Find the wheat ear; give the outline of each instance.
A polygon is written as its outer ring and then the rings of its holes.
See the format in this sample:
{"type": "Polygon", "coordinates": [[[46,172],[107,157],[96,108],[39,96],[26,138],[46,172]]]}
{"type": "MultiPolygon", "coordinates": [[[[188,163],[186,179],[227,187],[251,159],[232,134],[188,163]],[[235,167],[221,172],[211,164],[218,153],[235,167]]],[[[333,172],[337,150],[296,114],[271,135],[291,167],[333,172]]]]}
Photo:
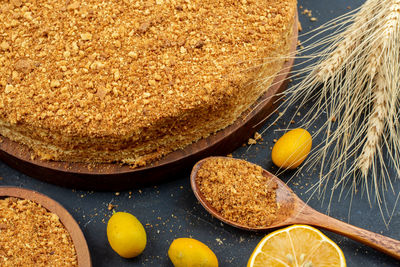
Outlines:
{"type": "MultiPolygon", "coordinates": [[[[387,82],[390,77],[385,77],[385,67],[381,64],[382,60],[381,57],[385,57],[388,53],[386,50],[388,46],[393,40],[397,40],[397,36],[400,18],[400,0],[387,2],[392,2],[387,17],[383,18],[383,36],[378,40],[381,42],[377,48],[372,54],[371,59],[368,65],[369,67],[368,71],[374,76],[376,72],[375,81],[376,85],[373,92],[374,98],[373,108],[368,123],[367,138],[361,153],[357,160],[357,166],[360,170],[363,176],[366,177],[374,159],[375,154],[380,144],[380,140],[385,130],[385,119],[388,117],[389,113],[388,101],[390,96],[388,92],[387,82]]],[[[385,62],[388,62],[386,58],[384,58],[385,62]]]]}
{"type": "Polygon", "coordinates": [[[333,76],[335,72],[342,71],[342,66],[345,60],[347,60],[353,57],[354,51],[357,47],[362,41],[363,35],[360,35],[360,32],[367,32],[371,30],[370,24],[374,20],[375,12],[378,8],[381,2],[380,0],[370,0],[367,4],[363,5],[358,13],[354,17],[351,24],[341,35],[342,39],[332,46],[335,48],[328,57],[319,64],[316,69],[317,70],[316,75],[317,79],[321,82],[325,82],[333,76]]]}
{"type": "Polygon", "coordinates": [[[380,140],[385,128],[385,118],[387,117],[388,113],[387,101],[388,97],[387,89],[385,87],[385,79],[382,74],[378,73],[375,79],[376,85],[373,92],[375,100],[373,104],[373,111],[368,121],[368,128],[366,136],[366,141],[363,148],[361,153],[357,160],[357,167],[361,170],[362,175],[366,177],[374,159],[375,153],[377,149],[380,144],[380,140]]]}

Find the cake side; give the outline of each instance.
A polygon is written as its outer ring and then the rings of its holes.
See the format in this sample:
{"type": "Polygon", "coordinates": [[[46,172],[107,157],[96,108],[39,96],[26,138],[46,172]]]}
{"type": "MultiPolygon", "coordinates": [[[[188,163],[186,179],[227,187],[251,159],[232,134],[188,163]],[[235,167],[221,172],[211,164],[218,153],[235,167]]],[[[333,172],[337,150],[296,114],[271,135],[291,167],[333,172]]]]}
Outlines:
{"type": "MultiPolygon", "coordinates": [[[[142,19],[147,10],[149,16],[159,14],[158,24],[151,20],[149,24],[132,24],[130,29],[124,23],[124,16],[131,16],[131,12],[121,8],[119,16],[113,17],[119,5],[109,10],[110,17],[95,12],[107,12],[107,7],[101,7],[101,11],[87,9],[81,14],[82,5],[90,5],[90,0],[59,7],[79,17],[100,17],[106,21],[95,23],[93,29],[86,27],[87,33],[66,34],[73,26],[65,27],[64,39],[71,37],[72,41],[59,44],[49,38],[54,32],[50,29],[43,33],[31,29],[32,25],[28,22],[18,25],[11,21],[7,25],[8,34],[2,44],[2,56],[0,68],[0,134],[27,145],[44,159],[75,161],[104,162],[120,161],[135,165],[142,165],[169,152],[183,147],[229,125],[267,89],[274,74],[281,68],[283,61],[261,60],[266,57],[280,57],[288,52],[296,2],[292,1],[249,1],[245,4],[232,1],[195,2],[191,4],[175,1],[164,1],[159,8],[156,3],[135,9],[141,11],[142,19]],[[26,50],[8,45],[16,26],[24,28],[25,24],[32,36],[27,35],[26,50]],[[99,39],[94,40],[100,29],[109,29],[117,19],[121,20],[117,26],[125,25],[126,38],[110,32],[99,39]],[[65,50],[56,48],[52,60],[47,59],[52,43],[63,46],[65,50]],[[169,31],[173,25],[180,30],[183,41],[169,31]],[[41,49],[34,54],[26,54],[32,47],[41,49]],[[200,24],[203,17],[209,17],[207,26],[200,24]],[[135,47],[123,44],[128,38],[135,47]],[[36,46],[33,40],[43,42],[44,46],[36,46]],[[111,46],[101,45],[113,39],[111,46]]],[[[36,17],[34,6],[13,8],[28,15],[18,16],[18,21],[29,20],[29,12],[34,26],[36,17]]],[[[41,14],[47,18],[52,16],[43,9],[41,14]]],[[[78,27],[79,23],[71,18],[70,23],[78,27]]],[[[45,1],[55,6],[54,1],[45,1]]],[[[8,11],[2,7],[3,13],[8,11]]]]}

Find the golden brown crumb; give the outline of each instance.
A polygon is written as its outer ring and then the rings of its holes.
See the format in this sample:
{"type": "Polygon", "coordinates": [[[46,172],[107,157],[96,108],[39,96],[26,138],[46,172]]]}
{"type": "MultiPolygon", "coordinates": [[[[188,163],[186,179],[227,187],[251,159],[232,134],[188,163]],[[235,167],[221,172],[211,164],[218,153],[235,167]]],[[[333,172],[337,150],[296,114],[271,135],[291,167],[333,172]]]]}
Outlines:
{"type": "Polygon", "coordinates": [[[312,11],[308,9],[304,9],[302,12],[302,14],[309,16],[307,17],[312,17],[312,11]]]}
{"type": "Polygon", "coordinates": [[[9,267],[20,266],[78,266],[76,253],[70,235],[60,221],[58,216],[48,211],[37,203],[27,200],[11,198],[0,199],[0,266],[9,267]]]}
{"type": "Polygon", "coordinates": [[[276,202],[276,192],[277,184],[269,178],[263,175],[263,171],[261,167],[246,161],[228,158],[211,158],[206,160],[198,171],[196,181],[200,190],[208,203],[212,206],[226,219],[245,225],[252,227],[261,227],[270,225],[276,218],[276,214],[278,210],[278,206],[276,202]]]}
{"type": "Polygon", "coordinates": [[[255,141],[256,139],[257,141],[262,139],[262,135],[260,133],[256,132],[255,131],[254,137],[255,141]]]}
{"type": "Polygon", "coordinates": [[[253,145],[257,143],[255,139],[251,138],[249,138],[248,141],[248,145],[253,145]]]}

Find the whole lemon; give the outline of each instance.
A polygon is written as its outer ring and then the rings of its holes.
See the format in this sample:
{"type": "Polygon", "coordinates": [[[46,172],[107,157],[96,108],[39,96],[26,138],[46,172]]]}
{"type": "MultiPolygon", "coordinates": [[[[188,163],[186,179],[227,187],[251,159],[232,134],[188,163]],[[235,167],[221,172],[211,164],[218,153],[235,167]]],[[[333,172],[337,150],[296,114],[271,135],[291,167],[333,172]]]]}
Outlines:
{"type": "Polygon", "coordinates": [[[218,261],[216,256],[210,248],[201,242],[197,240],[190,238],[178,238],[172,242],[168,251],[168,255],[175,267],[218,267],[218,261]]]}
{"type": "Polygon", "coordinates": [[[301,128],[297,128],[286,133],[276,142],[272,150],[272,160],[275,165],[281,168],[293,169],[298,167],[306,158],[311,150],[312,144],[312,138],[310,133],[306,130],[301,128]]]}
{"type": "Polygon", "coordinates": [[[124,212],[117,212],[112,215],[108,222],[107,227],[107,234],[108,240],[113,250],[118,253],[121,257],[128,258],[135,257],[142,253],[146,245],[147,239],[145,230],[143,226],[137,218],[131,214],[124,212]]]}

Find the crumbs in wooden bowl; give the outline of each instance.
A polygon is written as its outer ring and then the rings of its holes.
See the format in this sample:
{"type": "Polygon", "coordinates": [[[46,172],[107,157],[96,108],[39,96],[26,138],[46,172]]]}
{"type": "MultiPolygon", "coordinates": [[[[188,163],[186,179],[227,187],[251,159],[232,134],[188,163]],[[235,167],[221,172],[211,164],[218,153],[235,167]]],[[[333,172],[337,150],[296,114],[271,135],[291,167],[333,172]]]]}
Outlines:
{"type": "Polygon", "coordinates": [[[197,173],[196,183],[205,199],[218,213],[228,220],[244,225],[252,227],[264,227],[269,225],[277,219],[278,205],[276,201],[276,190],[278,186],[275,181],[263,175],[263,169],[259,166],[242,160],[218,157],[211,157],[204,161],[197,173]]]}
{"type": "Polygon", "coordinates": [[[71,237],[61,222],[56,214],[50,212],[40,205],[29,200],[10,197],[0,200],[0,266],[78,266],[77,255],[71,237]]]}

